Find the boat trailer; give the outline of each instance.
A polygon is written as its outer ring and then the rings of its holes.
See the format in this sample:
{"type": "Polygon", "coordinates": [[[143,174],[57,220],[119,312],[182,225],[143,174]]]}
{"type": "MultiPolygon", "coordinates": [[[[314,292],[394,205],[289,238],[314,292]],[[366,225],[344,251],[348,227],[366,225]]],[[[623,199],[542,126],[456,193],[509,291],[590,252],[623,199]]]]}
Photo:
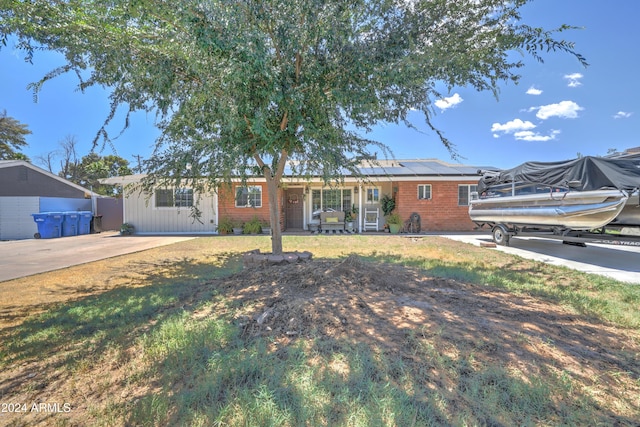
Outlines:
{"type": "Polygon", "coordinates": [[[616,230],[603,227],[597,230],[581,231],[568,229],[554,228],[547,229],[523,226],[518,226],[503,224],[483,224],[492,226],[492,239],[497,245],[509,246],[511,237],[530,237],[560,240],[566,244],[583,247],[588,243],[622,246],[640,247],[640,227],[630,227],[634,232],[634,234],[613,234],[609,231],[616,230]]]}

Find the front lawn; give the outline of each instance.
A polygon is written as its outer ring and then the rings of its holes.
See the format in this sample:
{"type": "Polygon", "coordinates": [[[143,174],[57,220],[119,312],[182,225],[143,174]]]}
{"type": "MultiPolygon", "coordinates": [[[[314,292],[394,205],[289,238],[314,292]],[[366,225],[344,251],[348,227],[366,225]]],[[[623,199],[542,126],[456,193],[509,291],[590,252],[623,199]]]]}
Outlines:
{"type": "Polygon", "coordinates": [[[637,426],[640,410],[640,287],[528,260],[434,236],[417,237],[377,236],[284,236],[285,250],[309,250],[315,257],[311,263],[243,270],[240,253],[253,249],[270,250],[269,237],[236,236],[204,238],[0,284],[0,425],[105,425],[266,426],[335,425],[344,426],[595,425],[637,426]]]}

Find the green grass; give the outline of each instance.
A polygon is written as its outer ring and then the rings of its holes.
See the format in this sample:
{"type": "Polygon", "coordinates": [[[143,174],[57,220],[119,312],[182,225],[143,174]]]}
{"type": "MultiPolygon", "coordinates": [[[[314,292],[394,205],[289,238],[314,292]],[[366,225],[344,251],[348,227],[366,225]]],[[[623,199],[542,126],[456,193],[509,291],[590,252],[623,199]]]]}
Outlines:
{"type": "Polygon", "coordinates": [[[228,425],[288,426],[309,425],[389,426],[496,425],[585,425],[597,418],[589,409],[591,402],[586,395],[580,397],[588,403],[573,398],[565,380],[549,372],[523,379],[523,374],[495,364],[478,365],[471,356],[448,357],[427,338],[409,334],[406,345],[414,348],[415,360],[409,361],[399,360],[377,348],[350,341],[337,341],[316,337],[310,340],[299,340],[293,345],[273,351],[268,339],[243,340],[231,323],[217,319],[195,321],[186,315],[176,315],[144,339],[145,354],[152,362],[151,372],[161,380],[162,392],[149,394],[122,412],[128,425],[176,425],[195,426],[228,425]],[[438,379],[452,386],[433,389],[431,381],[438,379]],[[562,416],[557,414],[558,400],[567,413],[562,416]]]}
{"type": "MultiPolygon", "coordinates": [[[[434,426],[517,425],[521,426],[606,425],[612,415],[601,409],[584,384],[598,384],[548,366],[529,366],[527,373],[514,366],[502,366],[481,355],[488,344],[478,342],[476,348],[448,341],[446,325],[438,329],[407,330],[403,346],[413,357],[401,359],[378,345],[322,336],[300,337],[283,346],[270,337],[247,337],[234,321],[242,307],[223,294],[206,286],[208,280],[240,271],[240,252],[257,248],[268,251],[268,237],[229,237],[198,240],[180,243],[191,250],[208,252],[208,262],[183,261],[161,274],[147,276],[141,287],[124,287],[54,307],[1,334],[6,340],[0,354],[0,366],[6,369],[31,360],[42,359],[53,369],[66,369],[72,378],[115,361],[128,369],[127,385],[142,392],[132,399],[109,398],[89,410],[95,425],[186,426],[434,426]]],[[[640,329],[640,287],[435,238],[423,239],[309,236],[284,238],[285,250],[310,250],[316,258],[340,258],[355,251],[371,262],[397,263],[419,269],[430,275],[486,286],[495,286],[516,294],[535,296],[620,328],[640,329]]],[[[616,418],[623,425],[632,425],[633,398],[621,397],[624,415],[616,418]]]]}
{"type": "MultiPolygon", "coordinates": [[[[171,321],[174,339],[190,343],[186,347],[167,339],[164,332],[159,331],[148,338],[145,347],[153,354],[163,378],[165,393],[148,395],[132,408],[127,423],[137,425],[258,425],[262,426],[335,425],[372,426],[407,425],[442,425],[459,416],[441,404],[442,396],[425,388],[413,371],[414,367],[379,353],[367,346],[351,342],[323,342],[319,337],[308,343],[301,341],[278,352],[269,351],[269,344],[263,339],[247,342],[240,339],[230,327],[222,331],[219,324],[195,327],[190,321],[171,321]],[[212,340],[201,340],[210,328],[216,331],[212,340]],[[343,368],[338,371],[330,369],[335,363],[343,368]],[[171,416],[166,408],[178,408],[171,416]]],[[[479,404],[480,416],[469,414],[463,417],[468,421],[485,423],[495,418],[494,409],[498,407],[505,413],[513,402],[500,401],[502,395],[515,389],[517,394],[509,399],[520,402],[520,420],[538,416],[550,402],[549,389],[541,386],[527,387],[512,378],[495,366],[496,372],[482,372],[466,380],[469,388],[463,392],[479,404]],[[486,387],[498,378],[495,393],[486,387]],[[481,406],[490,402],[494,407],[481,406]]]]}

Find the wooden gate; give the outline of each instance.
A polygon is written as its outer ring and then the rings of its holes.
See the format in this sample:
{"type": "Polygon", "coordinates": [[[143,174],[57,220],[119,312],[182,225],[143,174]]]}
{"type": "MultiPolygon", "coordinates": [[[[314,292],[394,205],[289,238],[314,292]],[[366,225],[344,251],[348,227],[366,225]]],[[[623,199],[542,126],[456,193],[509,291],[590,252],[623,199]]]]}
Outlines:
{"type": "Polygon", "coordinates": [[[123,200],[120,198],[97,198],[97,205],[96,214],[101,216],[101,227],[102,231],[113,230],[119,230],[123,222],[123,200]]]}

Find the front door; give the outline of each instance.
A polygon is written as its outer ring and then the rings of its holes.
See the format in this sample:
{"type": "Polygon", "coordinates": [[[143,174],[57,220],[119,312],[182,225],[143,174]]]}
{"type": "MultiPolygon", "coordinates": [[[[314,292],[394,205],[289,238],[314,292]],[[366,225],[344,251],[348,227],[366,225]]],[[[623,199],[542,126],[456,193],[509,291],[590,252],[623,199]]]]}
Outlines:
{"type": "Polygon", "coordinates": [[[285,228],[288,230],[303,230],[303,200],[304,192],[303,188],[292,188],[285,191],[285,228]]]}

